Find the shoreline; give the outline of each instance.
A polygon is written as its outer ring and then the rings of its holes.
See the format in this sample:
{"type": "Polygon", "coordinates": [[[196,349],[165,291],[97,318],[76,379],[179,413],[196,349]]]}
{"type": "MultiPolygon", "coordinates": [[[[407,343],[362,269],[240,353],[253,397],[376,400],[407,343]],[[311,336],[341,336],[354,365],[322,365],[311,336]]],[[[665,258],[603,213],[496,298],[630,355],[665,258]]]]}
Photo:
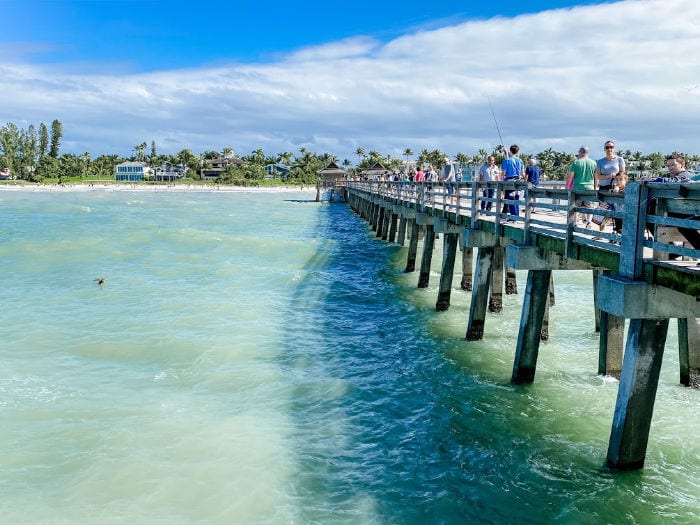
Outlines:
{"type": "Polygon", "coordinates": [[[315,186],[271,186],[253,187],[218,185],[186,184],[168,185],[124,184],[96,183],[92,184],[88,183],[68,184],[39,184],[35,185],[21,184],[0,184],[0,191],[52,192],[105,191],[165,192],[221,192],[244,193],[289,193],[293,192],[304,193],[316,192],[315,186]]]}

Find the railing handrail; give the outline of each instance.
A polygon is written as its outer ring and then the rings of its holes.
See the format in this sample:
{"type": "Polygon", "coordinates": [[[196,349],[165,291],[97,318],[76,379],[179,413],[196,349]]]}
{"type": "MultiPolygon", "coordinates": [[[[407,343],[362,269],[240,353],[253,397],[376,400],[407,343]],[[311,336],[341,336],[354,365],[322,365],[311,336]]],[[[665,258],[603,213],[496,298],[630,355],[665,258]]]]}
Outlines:
{"type": "Polygon", "coordinates": [[[659,231],[700,230],[700,183],[647,183],[629,182],[623,194],[600,190],[567,190],[560,181],[547,181],[536,187],[524,181],[471,181],[448,183],[441,181],[418,182],[398,181],[356,181],[348,180],[348,190],[377,195],[383,199],[414,208],[418,211],[449,216],[458,224],[468,224],[471,229],[481,229],[484,222],[494,223],[497,235],[505,235],[504,227],[511,220],[521,233],[509,229],[508,234],[512,239],[526,244],[531,242],[530,235],[536,234],[565,240],[565,257],[574,258],[578,246],[590,246],[597,249],[619,254],[619,269],[611,268],[632,279],[640,279],[645,263],[667,263],[669,257],[681,256],[700,260],[700,246],[689,247],[677,244],[677,236],[660,237],[659,231]],[[591,230],[577,223],[575,218],[578,213],[590,214],[599,222],[616,219],[622,220],[622,235],[598,230],[598,225],[591,230]],[[524,209],[524,214],[516,216],[503,211],[504,205],[518,205],[524,209]],[[493,189],[494,198],[483,197],[484,189],[493,189]],[[658,231],[655,239],[647,236],[647,228],[658,231]],[[516,193],[518,198],[504,198],[505,191],[516,193]],[[604,203],[599,207],[592,209],[585,206],[589,203],[604,203]],[[481,209],[481,203],[491,203],[491,211],[481,209]],[[545,213],[533,214],[535,207],[545,213]],[[649,258],[652,249],[655,256],[649,258]]]}

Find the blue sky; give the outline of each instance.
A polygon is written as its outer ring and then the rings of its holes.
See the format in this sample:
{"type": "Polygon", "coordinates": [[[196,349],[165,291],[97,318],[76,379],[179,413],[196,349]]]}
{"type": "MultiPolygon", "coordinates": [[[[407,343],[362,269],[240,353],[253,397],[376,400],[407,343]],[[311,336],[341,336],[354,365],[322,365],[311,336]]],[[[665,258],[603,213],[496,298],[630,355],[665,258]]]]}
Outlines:
{"type": "Polygon", "coordinates": [[[387,41],[407,33],[431,29],[468,20],[533,13],[544,10],[605,2],[553,0],[529,1],[449,1],[437,2],[408,0],[403,2],[358,0],[351,2],[333,2],[323,1],[301,2],[260,0],[251,2],[187,1],[72,1],[0,0],[4,20],[0,41],[7,43],[26,43],[16,47],[17,53],[36,63],[77,62],[97,62],[120,63],[129,69],[142,71],[186,67],[226,62],[268,61],[283,53],[299,48],[360,35],[371,36],[381,41],[387,41]]]}
{"type": "Polygon", "coordinates": [[[357,146],[399,156],[404,149],[439,149],[451,155],[492,148],[499,142],[488,103],[493,105],[505,143],[518,142],[526,153],[547,149],[573,151],[585,143],[595,152],[610,137],[624,150],[698,152],[700,28],[691,21],[700,19],[700,4],[694,0],[623,0],[616,2],[553,1],[527,2],[372,2],[361,0],[351,3],[295,2],[28,1],[0,0],[3,28],[0,32],[0,126],[11,121],[22,127],[59,118],[64,125],[63,151],[131,155],[134,145],[155,140],[161,152],[174,153],[185,147],[197,152],[228,147],[243,155],[262,147],[268,155],[303,148],[354,160],[357,146]]]}

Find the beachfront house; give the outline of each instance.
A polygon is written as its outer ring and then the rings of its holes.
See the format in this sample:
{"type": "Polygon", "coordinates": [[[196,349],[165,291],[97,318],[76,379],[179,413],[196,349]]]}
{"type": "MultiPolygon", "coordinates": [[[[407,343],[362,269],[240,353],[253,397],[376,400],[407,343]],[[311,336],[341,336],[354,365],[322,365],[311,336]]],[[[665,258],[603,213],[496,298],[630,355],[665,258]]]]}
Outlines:
{"type": "Polygon", "coordinates": [[[128,161],[115,165],[115,181],[140,182],[151,176],[153,171],[147,163],[144,162],[128,161]]]}
{"type": "Polygon", "coordinates": [[[238,157],[228,155],[213,158],[206,161],[206,165],[203,166],[201,170],[201,176],[202,180],[215,180],[219,178],[229,166],[234,165],[240,166],[244,162],[238,157]]]}
{"type": "Polygon", "coordinates": [[[367,180],[379,180],[390,174],[389,170],[383,166],[380,162],[375,162],[371,167],[361,172],[361,176],[367,180]]]}
{"type": "Polygon", "coordinates": [[[173,165],[165,164],[155,169],[153,179],[156,181],[163,181],[172,182],[185,177],[188,169],[185,165],[181,164],[173,165]]]}
{"type": "Polygon", "coordinates": [[[264,169],[267,174],[265,178],[270,179],[279,178],[283,180],[287,179],[291,171],[291,167],[281,164],[276,164],[272,163],[264,166],[264,169]]]}

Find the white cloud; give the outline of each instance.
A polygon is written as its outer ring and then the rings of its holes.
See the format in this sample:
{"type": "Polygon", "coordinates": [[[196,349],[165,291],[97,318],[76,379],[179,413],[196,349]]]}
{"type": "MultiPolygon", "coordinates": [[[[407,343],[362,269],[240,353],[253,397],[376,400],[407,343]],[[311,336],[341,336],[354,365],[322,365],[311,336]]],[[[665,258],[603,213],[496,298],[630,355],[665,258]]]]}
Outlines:
{"type": "Polygon", "coordinates": [[[0,61],[0,120],[21,125],[59,118],[64,124],[64,151],[128,154],[136,143],[155,140],[161,152],[175,152],[187,146],[196,152],[229,146],[243,154],[262,147],[268,154],[305,148],[354,159],[353,150],[359,146],[398,156],[406,146],[414,150],[438,148],[452,154],[494,147],[499,141],[488,101],[492,103],[505,143],[517,142],[526,153],[549,148],[573,151],[583,143],[595,150],[609,137],[623,150],[700,152],[694,133],[700,121],[700,27],[687,21],[700,20],[700,4],[693,0],[629,0],[618,3],[551,11],[517,17],[473,21],[429,31],[408,34],[382,45],[364,36],[299,50],[272,63],[222,66],[141,74],[97,74],[0,61]]]}

